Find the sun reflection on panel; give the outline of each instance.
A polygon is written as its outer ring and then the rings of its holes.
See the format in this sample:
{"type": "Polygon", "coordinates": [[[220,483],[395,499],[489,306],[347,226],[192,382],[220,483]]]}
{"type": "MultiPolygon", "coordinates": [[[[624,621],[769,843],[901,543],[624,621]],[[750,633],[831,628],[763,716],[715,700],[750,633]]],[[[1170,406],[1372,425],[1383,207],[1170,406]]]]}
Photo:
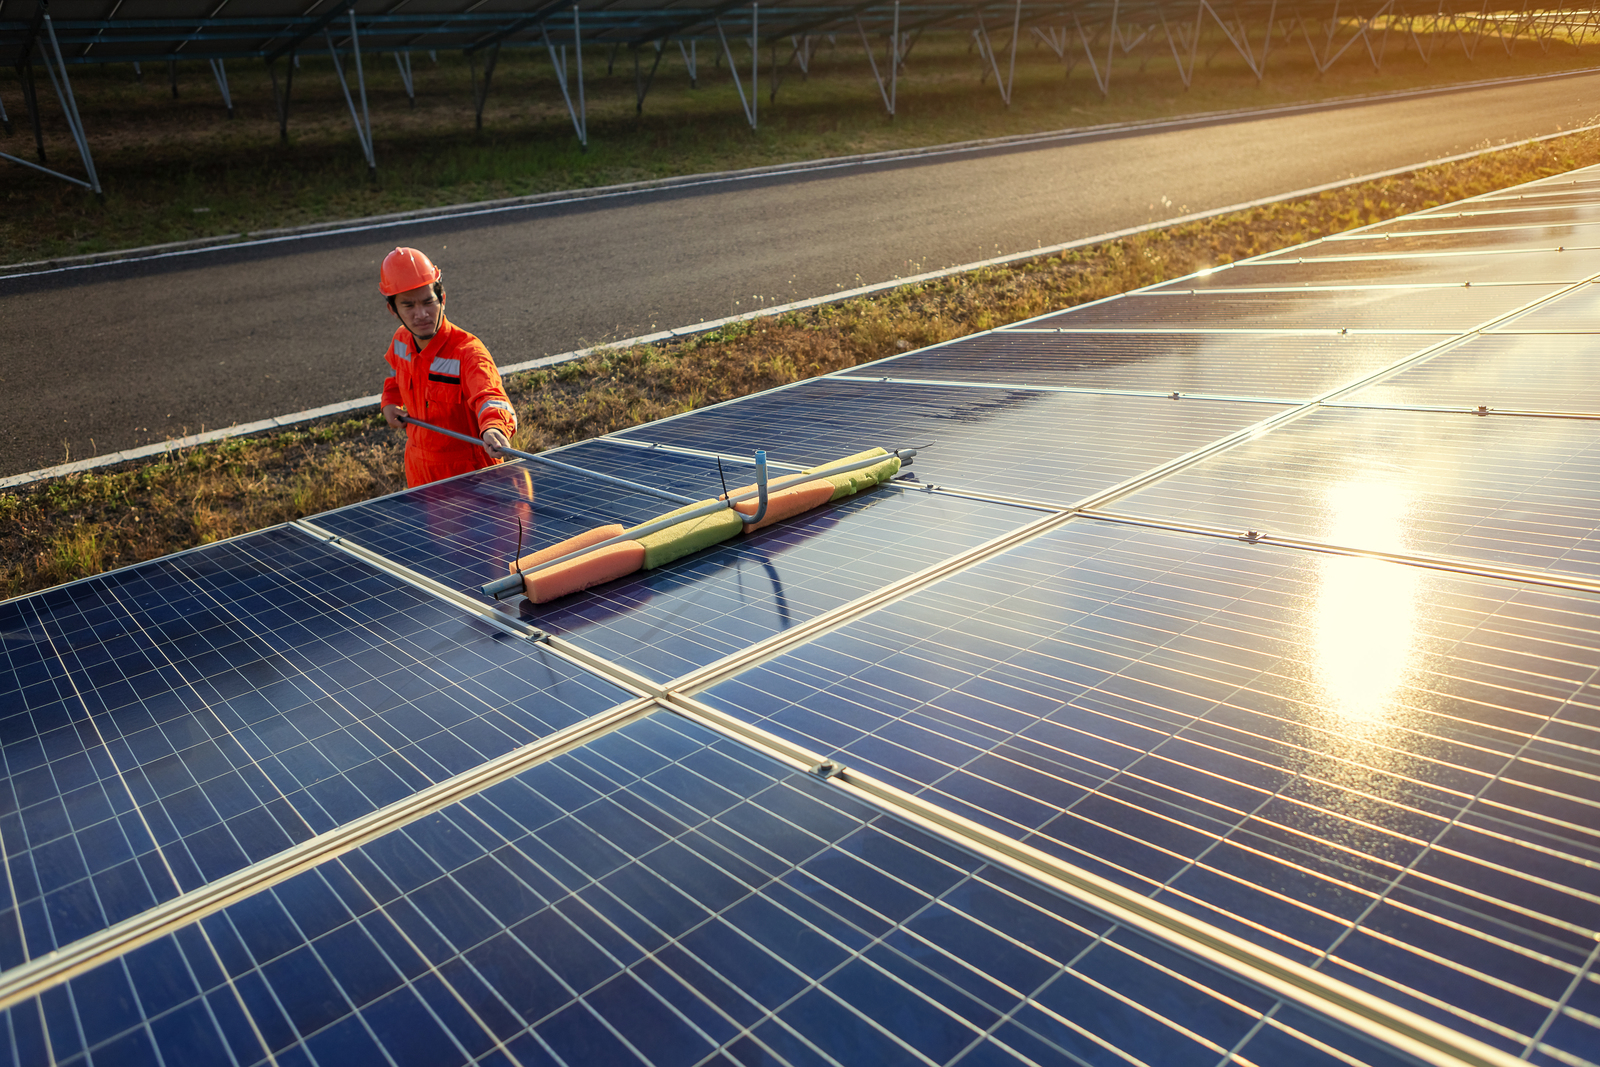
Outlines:
{"type": "MultiPolygon", "coordinates": [[[[1414,648],[1419,574],[1414,568],[1367,558],[1329,556],[1323,559],[1314,615],[1315,664],[1329,709],[1351,724],[1376,724],[1385,720],[1394,707],[1395,697],[1411,666],[1414,648]]],[[[1327,498],[1331,513],[1330,540],[1337,544],[1370,549],[1403,550],[1410,494],[1404,487],[1376,480],[1357,480],[1334,487],[1327,498]]]]}

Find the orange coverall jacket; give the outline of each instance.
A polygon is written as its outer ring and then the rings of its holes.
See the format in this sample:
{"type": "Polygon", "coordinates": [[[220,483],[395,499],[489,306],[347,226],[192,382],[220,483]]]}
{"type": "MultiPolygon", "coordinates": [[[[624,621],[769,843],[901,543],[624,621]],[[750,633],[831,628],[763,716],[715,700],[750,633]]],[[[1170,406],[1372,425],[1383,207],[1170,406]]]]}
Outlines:
{"type": "MultiPolygon", "coordinates": [[[[478,338],[441,317],[440,327],[421,353],[415,351],[416,340],[403,324],[396,330],[385,356],[394,373],[384,380],[381,405],[403,405],[408,416],[478,438],[488,428],[499,428],[509,440],[516,433],[517,421],[492,356],[478,338]]],[[[479,447],[415,426],[407,426],[405,469],[408,488],[501,463],[479,447]]]]}

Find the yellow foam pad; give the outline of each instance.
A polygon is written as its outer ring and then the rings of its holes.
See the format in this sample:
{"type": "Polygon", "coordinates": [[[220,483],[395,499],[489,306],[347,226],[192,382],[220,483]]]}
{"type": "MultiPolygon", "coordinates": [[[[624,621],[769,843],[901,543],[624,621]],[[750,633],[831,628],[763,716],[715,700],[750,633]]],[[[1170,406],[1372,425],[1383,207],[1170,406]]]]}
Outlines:
{"type": "MultiPolygon", "coordinates": [[[[731,538],[743,530],[744,524],[732,510],[726,508],[718,512],[686,521],[635,539],[644,547],[645,554],[642,566],[646,569],[658,567],[701,549],[731,538]]],[[[713,501],[707,500],[666,513],[659,518],[666,518],[698,508],[713,501]]]]}
{"type": "Polygon", "coordinates": [[[900,470],[901,462],[897,456],[892,456],[882,448],[875,448],[807,469],[804,473],[821,475],[834,486],[834,493],[831,499],[837,500],[890,480],[900,470]],[[880,455],[888,457],[883,463],[839,474],[828,474],[831,469],[880,455]]]}

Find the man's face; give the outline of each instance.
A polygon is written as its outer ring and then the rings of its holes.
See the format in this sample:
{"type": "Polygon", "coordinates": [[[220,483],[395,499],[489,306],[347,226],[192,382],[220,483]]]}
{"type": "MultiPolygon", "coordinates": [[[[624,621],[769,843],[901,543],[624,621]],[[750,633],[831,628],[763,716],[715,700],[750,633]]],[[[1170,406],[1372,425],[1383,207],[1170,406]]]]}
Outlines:
{"type": "Polygon", "coordinates": [[[418,341],[426,342],[434,336],[441,321],[444,301],[442,296],[436,296],[432,285],[426,285],[399,294],[394,298],[394,312],[418,341]]]}

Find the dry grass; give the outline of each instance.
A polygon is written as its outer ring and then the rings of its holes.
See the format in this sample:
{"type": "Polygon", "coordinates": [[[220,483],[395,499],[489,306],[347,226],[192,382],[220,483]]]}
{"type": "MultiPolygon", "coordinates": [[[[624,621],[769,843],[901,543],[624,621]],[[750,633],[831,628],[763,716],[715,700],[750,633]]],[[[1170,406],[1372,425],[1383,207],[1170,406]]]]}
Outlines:
{"type": "MultiPolygon", "coordinates": [[[[515,443],[524,450],[538,451],[1023,319],[1427,207],[1600,162],[1600,134],[1586,133],[1071,252],[1064,255],[888,291],[883,294],[732,327],[677,344],[607,351],[559,367],[512,376],[506,383],[524,427],[515,443]]],[[[0,495],[0,594],[12,596],[397,490],[403,486],[400,443],[376,414],[186,450],[155,462],[75,475],[0,495]]]]}

